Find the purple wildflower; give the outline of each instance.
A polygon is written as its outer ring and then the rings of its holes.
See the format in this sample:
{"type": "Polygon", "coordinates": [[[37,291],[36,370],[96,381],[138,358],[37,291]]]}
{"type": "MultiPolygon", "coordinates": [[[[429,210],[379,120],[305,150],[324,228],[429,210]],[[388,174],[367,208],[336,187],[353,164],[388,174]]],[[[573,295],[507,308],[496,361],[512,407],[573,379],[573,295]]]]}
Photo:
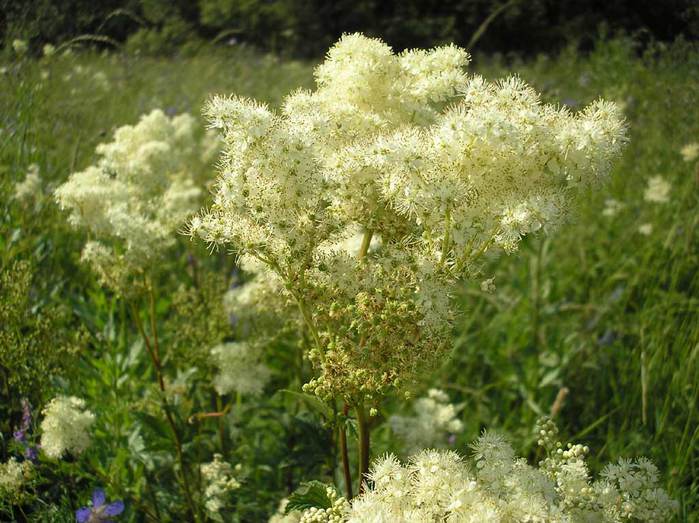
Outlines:
{"type": "Polygon", "coordinates": [[[24,447],[24,457],[32,462],[36,460],[38,455],[37,446],[31,445],[27,438],[27,434],[30,428],[32,419],[30,403],[25,399],[21,399],[22,409],[22,418],[20,426],[13,434],[14,439],[24,447]]]}
{"type": "Polygon", "coordinates": [[[106,504],[106,497],[103,489],[97,488],[93,491],[92,498],[92,507],[82,507],[76,511],[76,519],[77,523],[106,523],[113,522],[112,517],[120,515],[124,509],[124,502],[119,500],[106,504]]]}
{"type": "Polygon", "coordinates": [[[13,435],[15,440],[20,443],[27,444],[26,435],[28,430],[29,430],[31,422],[31,407],[27,399],[21,399],[22,409],[22,420],[19,429],[15,431],[13,435]]]}

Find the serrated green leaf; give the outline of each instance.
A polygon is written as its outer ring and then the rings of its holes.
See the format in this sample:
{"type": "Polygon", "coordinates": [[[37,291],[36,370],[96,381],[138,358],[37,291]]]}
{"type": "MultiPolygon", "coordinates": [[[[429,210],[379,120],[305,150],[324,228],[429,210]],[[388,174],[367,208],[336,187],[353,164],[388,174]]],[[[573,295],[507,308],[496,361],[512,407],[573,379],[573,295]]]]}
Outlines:
{"type": "Polygon", "coordinates": [[[308,409],[321,415],[326,419],[331,419],[333,413],[329,406],[324,403],[318,398],[316,396],[304,393],[293,391],[287,389],[283,389],[278,392],[293,397],[301,401],[306,405],[308,409]]]}
{"type": "Polygon", "coordinates": [[[332,507],[332,502],[327,494],[327,486],[321,482],[316,480],[302,483],[300,487],[293,493],[289,496],[288,503],[285,510],[285,515],[295,510],[302,511],[311,508],[319,508],[326,509],[332,507]]]}

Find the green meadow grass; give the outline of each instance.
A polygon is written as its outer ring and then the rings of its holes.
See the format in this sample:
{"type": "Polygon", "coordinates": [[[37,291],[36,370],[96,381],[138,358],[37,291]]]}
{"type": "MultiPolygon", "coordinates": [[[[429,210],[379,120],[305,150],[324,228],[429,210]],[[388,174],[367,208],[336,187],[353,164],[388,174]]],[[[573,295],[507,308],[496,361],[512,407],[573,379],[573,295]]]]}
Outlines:
{"type": "MultiPolygon", "coordinates": [[[[519,254],[490,261],[497,289],[492,295],[481,292],[479,282],[463,286],[463,313],[456,323],[453,359],[425,384],[445,388],[455,402],[465,404],[462,417],[467,428],[455,445],[462,450],[483,428],[504,430],[524,454],[535,460],[533,430],[536,418],[549,412],[559,391],[569,390],[556,417],[564,436],[584,442],[592,448],[590,463],[597,472],[606,461],[639,455],[651,457],[660,468],[666,486],[681,503],[680,521],[699,521],[699,164],[684,162],[678,150],[687,143],[699,141],[699,50],[681,42],[668,48],[653,47],[639,56],[630,40],[614,40],[600,44],[589,57],[571,51],[527,61],[479,58],[474,68],[489,79],[516,72],[543,93],[545,101],[563,101],[577,109],[599,96],[623,102],[629,123],[630,143],[607,185],[580,197],[573,220],[561,228],[525,240],[519,254]],[[662,174],[673,186],[669,203],[645,203],[643,193],[649,177],[662,174]],[[602,214],[608,197],[624,204],[615,217],[602,214]],[[653,224],[651,235],[638,232],[641,224],[653,224]]],[[[5,61],[0,86],[0,270],[6,270],[15,259],[30,259],[36,270],[32,299],[37,303],[66,302],[92,330],[104,333],[104,358],[94,352],[83,355],[74,386],[91,404],[100,402],[115,426],[125,424],[130,412],[118,396],[137,398],[143,393],[143,368],[130,363],[123,325],[123,306],[96,286],[93,278],[78,263],[81,238],[66,226],[60,212],[49,203],[36,212],[12,201],[13,184],[22,179],[30,163],[37,163],[49,189],[92,162],[96,144],[106,140],[116,127],[136,121],[139,115],[158,107],[172,113],[187,111],[197,116],[210,93],[235,93],[277,104],[290,89],[312,86],[312,64],[288,62],[243,51],[212,52],[191,58],[161,59],[110,54],[79,53],[34,61],[5,61]]],[[[246,516],[250,522],[272,508],[284,492],[284,478],[270,479],[262,473],[247,480],[259,489],[259,505],[246,516]]],[[[104,450],[105,474],[113,474],[118,485],[128,485],[134,478],[120,469],[128,451],[118,447],[126,435],[113,434],[113,448],[104,450]]],[[[390,444],[384,430],[375,431],[375,454],[390,444]]],[[[384,415],[395,409],[407,410],[394,399],[384,415]]],[[[142,482],[123,489],[146,488],[142,482]]]]}

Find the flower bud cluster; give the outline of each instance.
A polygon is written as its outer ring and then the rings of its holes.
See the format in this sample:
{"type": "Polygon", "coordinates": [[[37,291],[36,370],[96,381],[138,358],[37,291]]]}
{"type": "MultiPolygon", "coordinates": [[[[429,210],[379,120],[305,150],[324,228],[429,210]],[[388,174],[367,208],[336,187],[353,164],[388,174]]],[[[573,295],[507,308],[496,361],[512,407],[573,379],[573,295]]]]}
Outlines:
{"type": "Polygon", "coordinates": [[[240,486],[240,482],[234,477],[234,470],[229,463],[225,462],[221,454],[215,454],[212,462],[201,465],[200,469],[202,478],[206,486],[204,491],[205,505],[207,511],[214,520],[222,520],[218,514],[221,509],[227,504],[227,498],[230,492],[237,490],[240,486]]]}
{"type": "Polygon", "coordinates": [[[345,519],[345,515],[349,507],[349,503],[344,497],[338,496],[337,491],[332,487],[327,487],[326,492],[327,496],[331,503],[330,507],[325,509],[313,507],[303,511],[300,518],[299,523],[342,523],[345,519]]]}
{"type": "Polygon", "coordinates": [[[462,407],[450,403],[447,394],[440,390],[430,389],[427,396],[418,399],[413,403],[414,416],[404,416],[394,415],[389,418],[389,423],[393,432],[405,443],[405,447],[411,452],[415,452],[422,448],[443,447],[446,443],[449,435],[463,432],[463,422],[458,418],[458,414],[462,407]]]}

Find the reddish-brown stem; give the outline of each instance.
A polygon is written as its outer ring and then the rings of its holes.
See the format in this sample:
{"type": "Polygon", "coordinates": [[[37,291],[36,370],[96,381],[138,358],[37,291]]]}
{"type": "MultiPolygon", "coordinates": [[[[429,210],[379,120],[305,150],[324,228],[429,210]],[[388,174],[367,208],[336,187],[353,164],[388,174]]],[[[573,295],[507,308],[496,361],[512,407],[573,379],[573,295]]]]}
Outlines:
{"type": "Polygon", "coordinates": [[[358,465],[359,479],[359,494],[362,494],[364,490],[365,484],[364,480],[369,471],[370,436],[368,422],[363,405],[359,404],[356,408],[359,436],[359,461],[358,465]]]}
{"type": "Polygon", "coordinates": [[[346,432],[346,426],[345,422],[349,411],[349,406],[346,402],[343,408],[343,414],[344,420],[342,424],[339,428],[339,441],[343,471],[344,481],[345,481],[347,500],[353,499],[352,482],[348,451],[346,432]]]}
{"type": "Polygon", "coordinates": [[[152,289],[149,285],[149,293],[151,305],[150,309],[151,315],[150,321],[154,339],[155,345],[148,336],[145,330],[138,311],[135,306],[131,303],[132,314],[138,330],[144,341],[146,348],[151,360],[161,394],[161,405],[167,421],[172,433],[179,465],[180,467],[180,478],[184,494],[187,502],[189,514],[193,521],[197,522],[196,509],[192,496],[186,472],[182,443],[173,417],[170,411],[166,396],[166,389],[161,364],[159,357],[159,347],[157,347],[157,332],[154,315],[154,301],[152,289]]]}

